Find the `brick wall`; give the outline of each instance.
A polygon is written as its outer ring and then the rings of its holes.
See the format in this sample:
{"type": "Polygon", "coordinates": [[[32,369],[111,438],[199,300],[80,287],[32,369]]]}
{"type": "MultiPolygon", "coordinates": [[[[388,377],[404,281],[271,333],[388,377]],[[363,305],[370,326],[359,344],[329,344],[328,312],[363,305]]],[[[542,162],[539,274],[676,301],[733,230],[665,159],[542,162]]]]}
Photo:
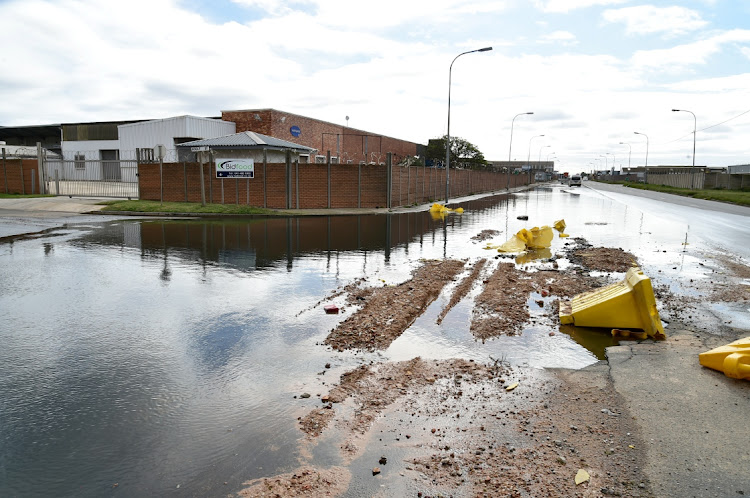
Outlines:
{"type": "Polygon", "coordinates": [[[417,155],[417,144],[411,142],[315,119],[271,109],[222,112],[222,120],[236,122],[236,132],[253,131],[317,149],[319,155],[325,155],[329,150],[334,158],[340,153],[342,164],[351,159],[352,164],[358,164],[362,161],[384,163],[388,152],[393,154],[395,163],[408,156],[417,155]],[[300,128],[300,135],[295,137],[290,131],[293,126],[300,128]]]}
{"type": "Polygon", "coordinates": [[[38,161],[35,159],[6,159],[4,164],[0,165],[0,192],[12,194],[26,194],[39,193],[38,161]],[[32,171],[34,172],[33,177],[34,182],[32,186],[32,171]]]}
{"type": "MultiPolygon", "coordinates": [[[[327,208],[329,204],[328,193],[329,177],[327,164],[292,164],[288,184],[285,164],[270,163],[266,165],[256,163],[254,179],[216,179],[214,165],[203,164],[206,199],[209,203],[237,204],[280,209],[292,208],[313,209],[327,208]],[[287,187],[292,194],[287,200],[287,187]]],[[[387,206],[387,167],[378,165],[356,165],[330,164],[330,208],[375,208],[387,206]]],[[[445,195],[445,171],[421,166],[405,167],[392,166],[391,207],[421,204],[443,199],[445,195]]],[[[163,200],[170,202],[200,202],[200,168],[198,163],[165,163],[163,167],[163,200]]],[[[503,190],[508,184],[508,175],[500,173],[468,170],[450,170],[450,198],[478,193],[503,190]]],[[[159,164],[140,164],[138,168],[139,176],[140,198],[144,200],[161,200],[159,164]]],[[[528,175],[510,175],[510,187],[527,184],[528,175]]]]}

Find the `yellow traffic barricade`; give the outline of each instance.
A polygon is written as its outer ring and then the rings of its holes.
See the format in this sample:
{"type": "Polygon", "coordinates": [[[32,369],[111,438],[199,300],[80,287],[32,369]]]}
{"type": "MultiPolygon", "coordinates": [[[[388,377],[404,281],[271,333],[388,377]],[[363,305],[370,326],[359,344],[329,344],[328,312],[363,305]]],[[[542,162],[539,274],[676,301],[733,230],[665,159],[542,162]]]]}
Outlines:
{"type": "Polygon", "coordinates": [[[743,379],[750,380],[750,337],[746,337],[726,345],[718,347],[709,351],[699,354],[699,361],[702,366],[724,372],[726,376],[737,379],[743,379]]]}
{"type": "Polygon", "coordinates": [[[568,302],[561,302],[559,316],[562,324],[572,324],[577,326],[625,329],[639,329],[645,331],[648,336],[654,339],[662,339],[666,337],[659,315],[650,279],[646,276],[640,268],[634,267],[627,272],[624,280],[600,289],[576,295],[568,302]]]}

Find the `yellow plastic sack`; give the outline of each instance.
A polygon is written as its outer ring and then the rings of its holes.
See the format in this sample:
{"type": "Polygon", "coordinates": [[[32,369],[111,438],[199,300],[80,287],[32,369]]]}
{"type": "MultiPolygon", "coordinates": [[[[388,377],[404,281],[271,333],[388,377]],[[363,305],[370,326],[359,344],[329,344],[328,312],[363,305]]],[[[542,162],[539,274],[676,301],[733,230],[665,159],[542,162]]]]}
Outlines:
{"type": "Polygon", "coordinates": [[[560,220],[556,221],[553,223],[553,227],[560,232],[563,232],[566,227],[566,224],[563,218],[560,220]]]}
{"type": "Polygon", "coordinates": [[[527,243],[527,247],[533,249],[540,249],[550,247],[553,237],[553,233],[551,227],[545,225],[541,227],[535,227],[531,229],[531,240],[527,243]]]}
{"type": "Polygon", "coordinates": [[[497,248],[498,252],[508,252],[506,253],[522,252],[526,250],[526,243],[524,239],[520,238],[517,234],[497,248]]]}

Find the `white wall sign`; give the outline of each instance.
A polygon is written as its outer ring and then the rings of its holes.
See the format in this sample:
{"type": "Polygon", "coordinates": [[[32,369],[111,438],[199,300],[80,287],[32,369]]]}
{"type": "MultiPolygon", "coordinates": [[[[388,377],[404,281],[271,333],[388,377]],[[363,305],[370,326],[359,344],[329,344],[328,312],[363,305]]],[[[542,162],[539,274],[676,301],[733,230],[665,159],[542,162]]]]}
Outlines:
{"type": "Polygon", "coordinates": [[[216,159],[216,178],[254,178],[254,159],[216,159]]]}

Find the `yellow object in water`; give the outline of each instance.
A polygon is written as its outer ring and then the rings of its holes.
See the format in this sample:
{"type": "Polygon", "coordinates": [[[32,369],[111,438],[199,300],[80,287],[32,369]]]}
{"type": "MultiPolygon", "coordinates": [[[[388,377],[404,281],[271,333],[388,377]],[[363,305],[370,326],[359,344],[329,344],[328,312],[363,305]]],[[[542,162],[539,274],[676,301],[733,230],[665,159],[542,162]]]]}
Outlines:
{"type": "Polygon", "coordinates": [[[446,214],[450,213],[454,213],[462,214],[465,210],[461,207],[454,209],[452,209],[438,203],[434,203],[429,210],[433,218],[434,219],[438,219],[443,218],[446,214]]]}
{"type": "Polygon", "coordinates": [[[731,343],[700,354],[699,357],[700,364],[705,367],[724,372],[726,376],[737,379],[743,379],[750,380],[750,337],[747,337],[731,343]]]}
{"type": "Polygon", "coordinates": [[[553,236],[552,229],[547,225],[540,227],[535,227],[531,229],[522,229],[516,233],[513,237],[499,247],[498,252],[522,252],[528,249],[542,249],[550,247],[553,236]]]}
{"type": "Polygon", "coordinates": [[[553,233],[551,227],[544,225],[546,226],[532,228],[530,232],[532,236],[531,241],[527,243],[527,247],[531,249],[540,249],[550,247],[553,237],[553,233]]]}
{"type": "Polygon", "coordinates": [[[624,280],[597,290],[576,295],[568,302],[560,304],[559,316],[562,324],[573,324],[577,326],[644,330],[648,336],[654,339],[663,339],[665,335],[658,312],[651,282],[640,268],[634,267],[627,272],[624,280]]]}
{"type": "Polygon", "coordinates": [[[522,252],[526,250],[526,241],[518,236],[517,234],[503,244],[497,248],[498,252],[504,252],[511,253],[522,252]]]}
{"type": "Polygon", "coordinates": [[[566,227],[566,224],[563,218],[560,220],[556,221],[553,223],[553,227],[560,232],[563,232],[566,227]]]}

